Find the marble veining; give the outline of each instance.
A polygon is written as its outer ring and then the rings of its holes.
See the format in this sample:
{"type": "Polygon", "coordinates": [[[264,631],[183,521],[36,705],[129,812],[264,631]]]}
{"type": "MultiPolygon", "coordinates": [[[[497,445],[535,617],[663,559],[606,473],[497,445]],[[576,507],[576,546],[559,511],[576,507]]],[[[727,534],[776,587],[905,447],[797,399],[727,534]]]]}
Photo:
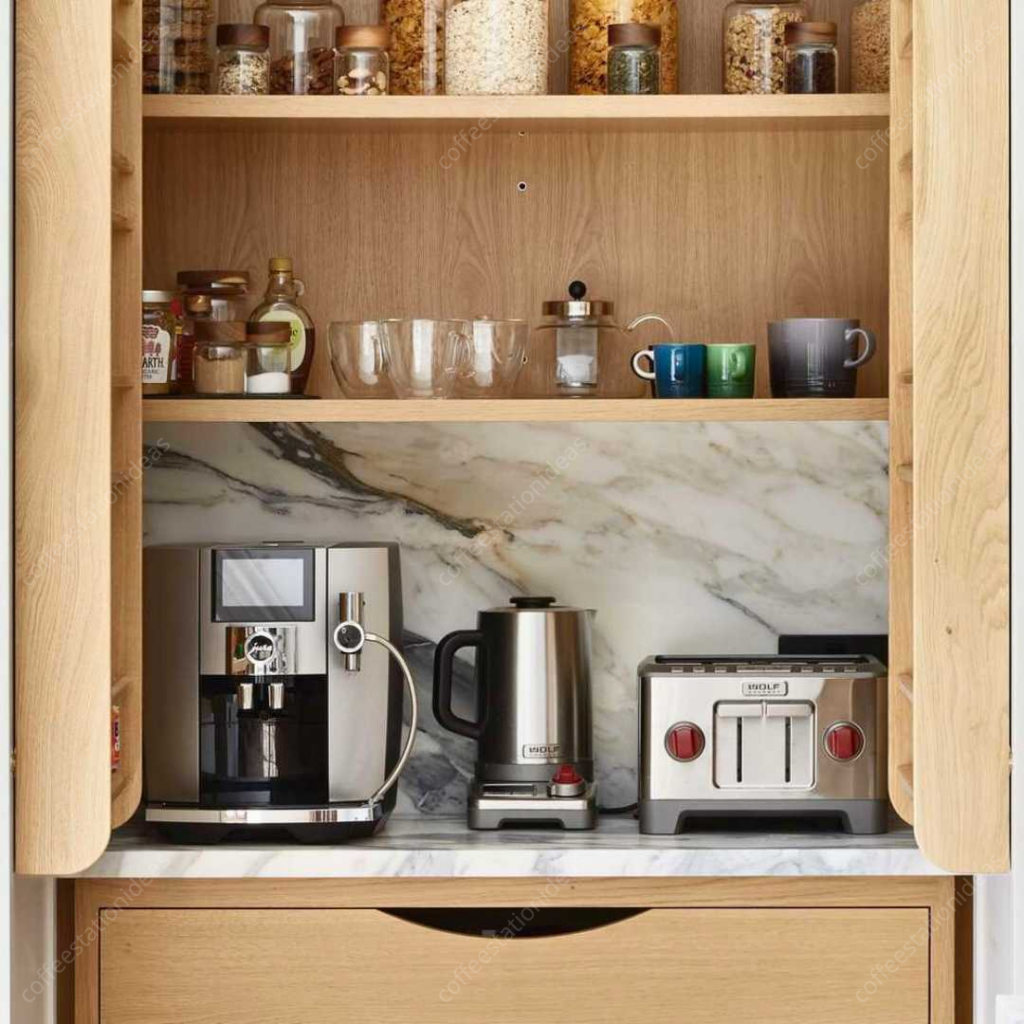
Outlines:
{"type": "MultiPolygon", "coordinates": [[[[627,804],[636,794],[636,664],[648,653],[764,653],[774,651],[780,632],[885,632],[887,625],[885,571],[861,572],[885,541],[887,526],[887,432],[884,423],[851,423],[495,424],[159,424],[147,428],[147,442],[168,445],[146,476],[145,542],[398,540],[401,545],[407,645],[424,709],[414,757],[401,782],[398,811],[406,815],[460,815],[474,759],[473,743],[442,731],[430,713],[433,651],[436,640],[453,629],[474,627],[477,609],[506,603],[512,593],[553,594],[562,602],[597,609],[594,637],[595,743],[602,803],[627,804]]],[[[467,662],[455,680],[456,709],[471,712],[472,667],[467,662]]]]}

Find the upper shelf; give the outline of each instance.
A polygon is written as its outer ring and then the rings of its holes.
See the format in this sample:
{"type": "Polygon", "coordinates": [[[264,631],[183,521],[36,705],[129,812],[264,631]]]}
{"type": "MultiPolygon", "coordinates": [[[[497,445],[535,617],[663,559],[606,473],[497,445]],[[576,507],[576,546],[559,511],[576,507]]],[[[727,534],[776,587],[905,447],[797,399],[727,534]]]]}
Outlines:
{"type": "Polygon", "coordinates": [[[865,399],[766,399],[734,400],[574,399],[435,400],[163,399],[144,400],[144,420],[152,422],[551,422],[798,421],[887,420],[888,399],[869,398],[865,399]]]}
{"type": "Polygon", "coordinates": [[[431,130],[476,126],[482,131],[546,130],[550,131],[621,130],[769,129],[776,130],[886,127],[889,117],[889,95],[842,94],[818,96],[754,95],[669,95],[665,96],[381,97],[368,98],[267,96],[249,97],[213,96],[145,96],[143,102],[144,123],[151,128],[211,127],[279,130],[286,127],[305,129],[388,130],[431,130]]]}

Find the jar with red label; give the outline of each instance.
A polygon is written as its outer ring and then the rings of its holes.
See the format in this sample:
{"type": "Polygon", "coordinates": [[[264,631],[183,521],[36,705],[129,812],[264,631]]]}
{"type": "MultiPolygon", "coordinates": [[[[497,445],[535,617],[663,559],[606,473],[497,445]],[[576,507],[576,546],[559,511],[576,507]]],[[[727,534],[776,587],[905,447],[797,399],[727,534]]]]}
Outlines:
{"type": "Polygon", "coordinates": [[[179,323],[173,307],[176,301],[176,294],[170,291],[144,290],[142,294],[142,391],[144,395],[170,394],[175,372],[176,349],[179,323]]]}

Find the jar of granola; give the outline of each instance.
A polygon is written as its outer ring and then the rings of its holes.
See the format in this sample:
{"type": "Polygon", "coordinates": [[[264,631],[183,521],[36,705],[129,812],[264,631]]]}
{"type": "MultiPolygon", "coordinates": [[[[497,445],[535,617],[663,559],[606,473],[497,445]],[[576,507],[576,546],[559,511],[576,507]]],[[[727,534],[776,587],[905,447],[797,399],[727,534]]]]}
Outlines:
{"type": "Polygon", "coordinates": [[[660,71],[660,94],[675,94],[678,90],[678,13],[677,0],[571,0],[570,13],[571,42],[570,49],[570,94],[606,95],[609,46],[608,26],[623,23],[645,23],[660,29],[659,55],[660,71]]]}
{"type": "Polygon", "coordinates": [[[390,91],[392,95],[438,95],[444,92],[444,0],[381,0],[381,21],[389,29],[390,91]]]}
{"type": "Polygon", "coordinates": [[[264,0],[256,10],[253,23],[268,26],[270,33],[270,93],[290,95],[334,95],[334,48],[336,29],[346,22],[341,7],[333,0],[264,0]]]}
{"type": "Polygon", "coordinates": [[[856,0],[851,9],[850,28],[850,59],[851,93],[888,93],[890,86],[890,0],[856,0]]]}
{"type": "Polygon", "coordinates": [[[732,94],[765,94],[785,92],[785,31],[788,24],[806,21],[808,17],[807,5],[801,0],[767,3],[762,0],[733,0],[726,9],[723,28],[724,92],[732,94]]]}

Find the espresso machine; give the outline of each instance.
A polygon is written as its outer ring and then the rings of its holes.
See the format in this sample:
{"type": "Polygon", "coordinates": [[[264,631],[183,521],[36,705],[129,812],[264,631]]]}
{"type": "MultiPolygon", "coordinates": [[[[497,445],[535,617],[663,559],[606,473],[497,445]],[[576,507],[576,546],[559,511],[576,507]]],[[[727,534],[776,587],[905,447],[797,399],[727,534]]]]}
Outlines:
{"type": "Polygon", "coordinates": [[[333,842],[374,833],[396,805],[395,784],[410,755],[417,724],[416,690],[401,651],[402,615],[399,552],[397,544],[346,544],[330,547],[269,543],[257,545],[165,546],[147,548],[144,554],[144,718],[145,818],[178,841],[216,841],[235,831],[257,834],[283,829],[302,842],[333,842]],[[403,682],[409,694],[411,719],[407,740],[401,743],[403,682]]]}
{"type": "Polygon", "coordinates": [[[451,632],[439,642],[435,654],[433,703],[435,716],[443,728],[478,741],[478,759],[468,798],[468,825],[475,830],[518,825],[553,825],[568,829],[593,829],[597,822],[596,793],[592,747],[591,654],[591,611],[556,604],[553,597],[512,597],[509,606],[479,611],[477,629],[451,632]],[[451,704],[456,651],[469,647],[476,648],[476,716],[471,719],[456,714],[451,704]]]}

